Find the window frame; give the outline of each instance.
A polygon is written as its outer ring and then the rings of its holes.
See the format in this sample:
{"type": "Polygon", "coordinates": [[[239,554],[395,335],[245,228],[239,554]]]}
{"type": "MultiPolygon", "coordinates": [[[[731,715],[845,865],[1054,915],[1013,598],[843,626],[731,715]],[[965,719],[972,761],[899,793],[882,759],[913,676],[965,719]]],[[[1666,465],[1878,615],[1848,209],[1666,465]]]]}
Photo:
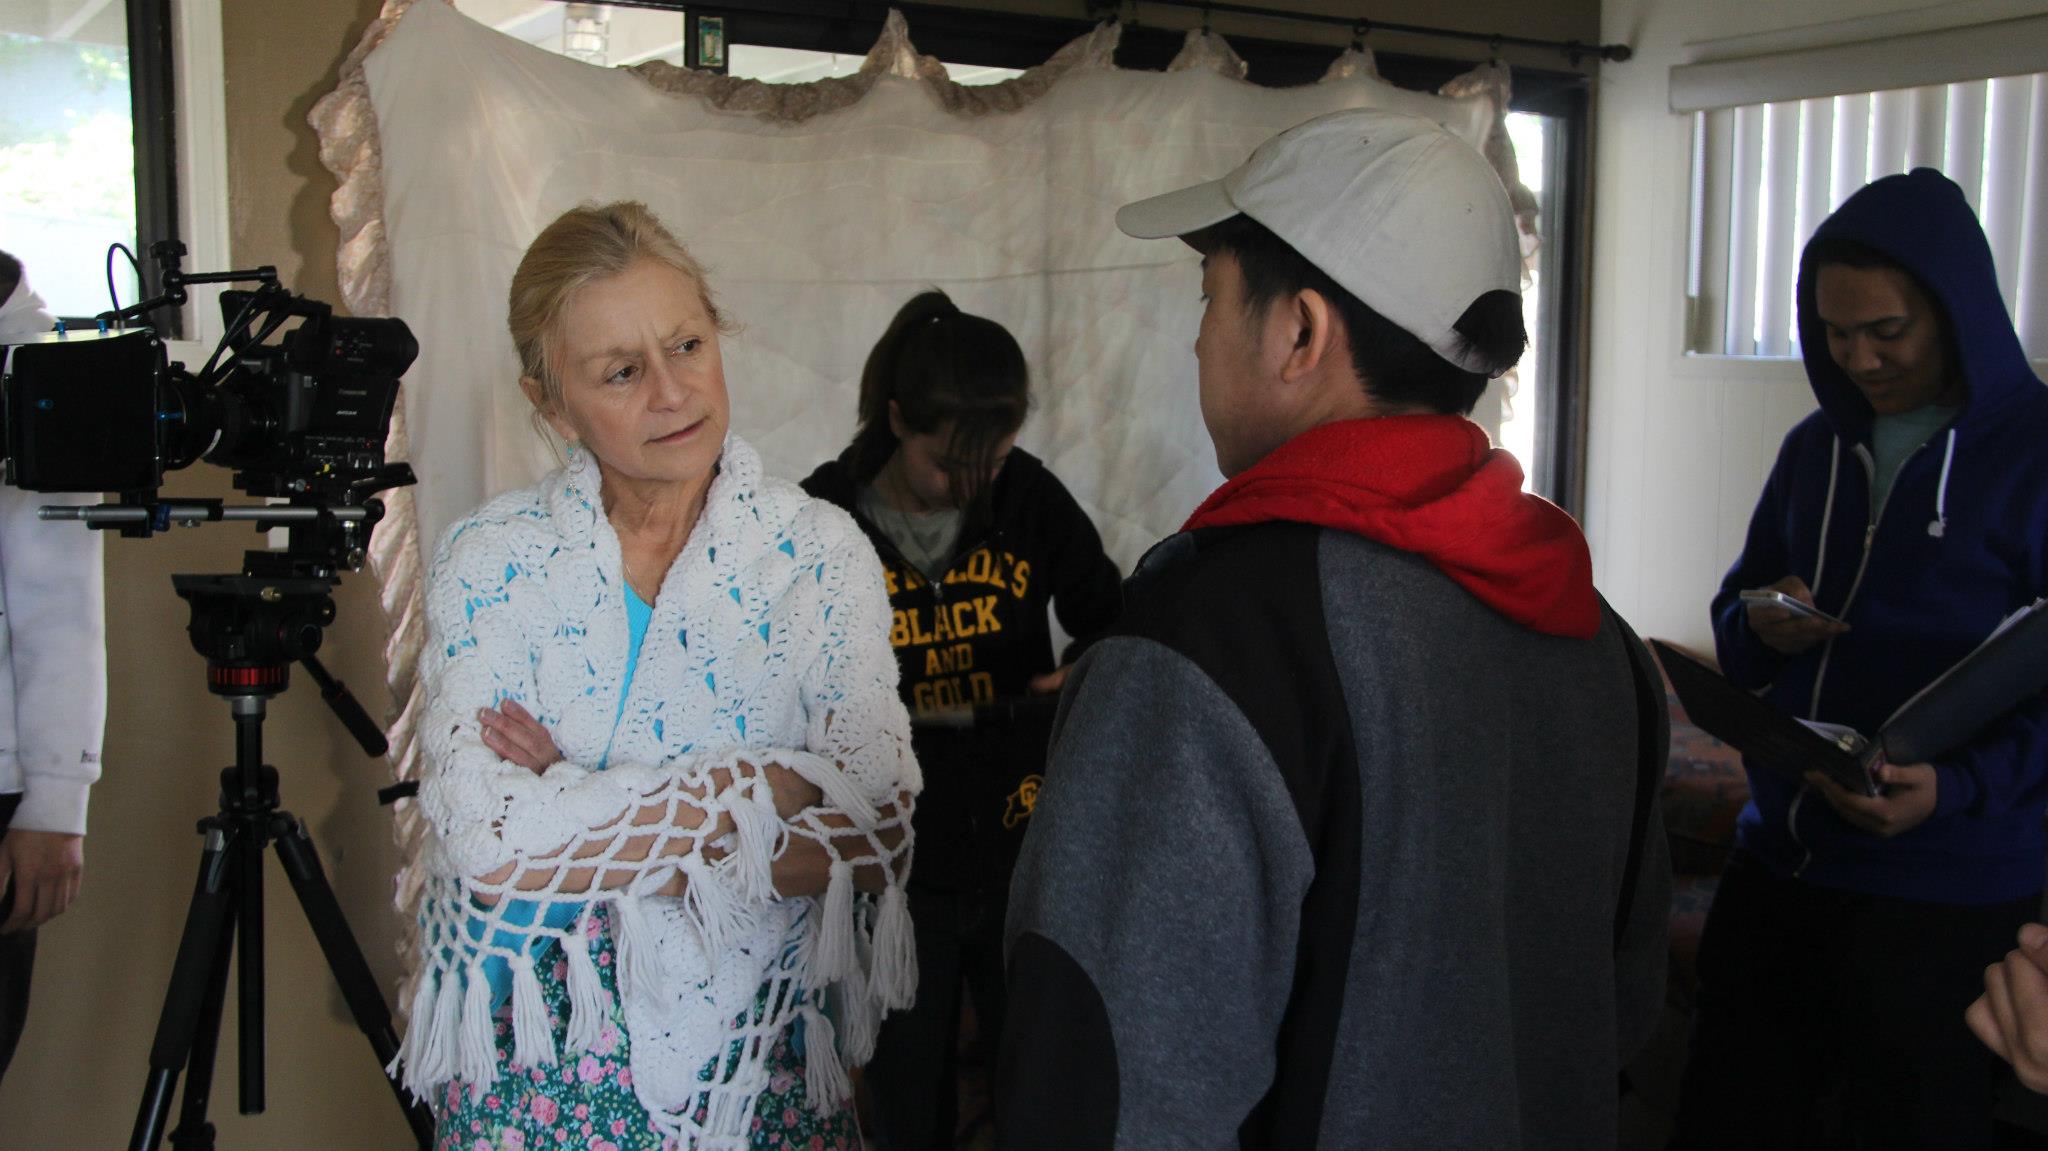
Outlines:
{"type": "MultiPolygon", "coordinates": [[[[140,265],[140,298],[150,298],[163,291],[157,267],[149,254],[153,243],[178,236],[177,110],[176,73],[171,5],[145,0],[124,0],[129,58],[131,121],[134,149],[135,254],[140,265]]],[[[183,335],[184,316],[168,312],[150,319],[165,337],[175,339],[183,335]]]]}
{"type": "MultiPolygon", "coordinates": [[[[227,143],[222,0],[177,0],[170,47],[174,101],[170,127],[174,161],[169,172],[176,207],[177,235],[187,247],[183,265],[187,271],[218,271],[233,268],[227,171],[227,143]]],[[[166,339],[172,357],[194,365],[204,361],[212,352],[225,326],[217,304],[223,285],[189,287],[189,299],[174,335],[166,339]]],[[[130,5],[151,0],[127,0],[130,5]]]]}

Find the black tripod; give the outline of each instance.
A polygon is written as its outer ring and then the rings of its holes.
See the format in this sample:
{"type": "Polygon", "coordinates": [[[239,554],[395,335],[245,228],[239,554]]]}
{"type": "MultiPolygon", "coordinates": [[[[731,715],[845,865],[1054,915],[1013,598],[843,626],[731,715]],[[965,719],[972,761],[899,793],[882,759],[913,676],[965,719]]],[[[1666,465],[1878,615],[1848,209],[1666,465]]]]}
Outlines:
{"type": "MultiPolygon", "coordinates": [[[[264,1058],[263,867],[265,847],[274,846],[352,1014],[381,1066],[390,1064],[400,1047],[390,1011],[351,932],[301,820],[279,807],[278,772],[263,762],[262,727],[269,699],[287,690],[290,663],[301,663],[321,687],[324,699],[371,756],[384,754],[385,738],[356,701],[314,658],[325,625],[334,618],[331,577],[173,576],[175,589],[192,604],[191,641],[208,662],[208,688],[228,699],[237,732],[236,764],[222,771],[218,813],[198,822],[204,845],[198,877],[150,1056],[150,1071],[131,1140],[131,1151],[153,1151],[160,1144],[180,1070],[188,1070],[179,1125],[169,1136],[176,1151],[212,1151],[215,1131],[206,1117],[227,989],[230,956],[239,941],[238,990],[240,1111],[252,1115],[265,1110],[264,1058]]],[[[431,1113],[391,1078],[393,1092],[423,1150],[434,1137],[431,1113]]]]}

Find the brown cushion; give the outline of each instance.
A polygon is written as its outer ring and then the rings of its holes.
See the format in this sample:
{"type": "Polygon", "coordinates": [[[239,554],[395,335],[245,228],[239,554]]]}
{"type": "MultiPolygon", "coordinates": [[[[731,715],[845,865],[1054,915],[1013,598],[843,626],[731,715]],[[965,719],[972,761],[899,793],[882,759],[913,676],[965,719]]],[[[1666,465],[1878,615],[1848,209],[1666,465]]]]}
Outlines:
{"type": "Polygon", "coordinates": [[[1720,874],[1732,850],[1736,820],[1750,796],[1739,752],[1690,723],[1667,680],[1665,686],[1671,721],[1671,743],[1661,800],[1672,860],[1673,880],[1669,943],[1670,970],[1667,997],[1675,1007],[1689,1012],[1697,984],[1697,960],[1700,941],[1720,874]]]}
{"type": "Polygon", "coordinates": [[[1670,839],[1674,872],[1680,875],[1715,875],[1722,869],[1733,842],[1736,819],[1749,798],[1748,784],[1738,751],[1691,724],[1667,681],[1665,686],[1671,719],[1671,744],[1661,799],[1665,826],[1670,839]]]}

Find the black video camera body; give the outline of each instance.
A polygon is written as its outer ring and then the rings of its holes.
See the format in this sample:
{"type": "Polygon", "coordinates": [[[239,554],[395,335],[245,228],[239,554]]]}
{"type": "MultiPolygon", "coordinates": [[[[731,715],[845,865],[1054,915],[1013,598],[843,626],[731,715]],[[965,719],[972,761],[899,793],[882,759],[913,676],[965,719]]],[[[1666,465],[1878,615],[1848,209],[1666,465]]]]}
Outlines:
{"type": "Polygon", "coordinates": [[[220,303],[230,325],[224,360],[195,374],[168,360],[162,340],[149,328],[93,333],[51,333],[13,348],[4,379],[6,481],[39,492],[111,492],[131,501],[153,497],[166,473],[203,460],[236,470],[235,485],[253,496],[344,499],[385,467],[384,446],[402,375],[417,354],[417,343],[402,320],[334,317],[329,306],[268,286],[253,292],[225,291],[220,303]],[[293,316],[304,321],[276,344],[262,341],[293,316]]]}

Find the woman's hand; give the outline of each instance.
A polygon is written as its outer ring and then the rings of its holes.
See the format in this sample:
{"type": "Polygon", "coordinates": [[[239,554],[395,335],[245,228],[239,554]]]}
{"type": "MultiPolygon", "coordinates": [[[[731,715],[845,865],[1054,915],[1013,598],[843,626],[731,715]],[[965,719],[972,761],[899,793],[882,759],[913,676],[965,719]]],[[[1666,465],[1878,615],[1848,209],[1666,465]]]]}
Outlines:
{"type": "Polygon", "coordinates": [[[517,702],[507,699],[495,708],[478,711],[482,742],[492,751],[507,761],[541,774],[563,758],[546,728],[517,702]]]}
{"type": "MultiPolygon", "coordinates": [[[[1798,614],[1787,608],[1752,603],[1745,608],[1749,625],[1767,647],[1783,655],[1794,656],[1850,630],[1848,625],[1798,614]]],[[[1799,576],[1789,576],[1768,586],[1765,590],[1775,590],[1810,606],[1814,603],[1812,592],[1799,576]]]]}
{"type": "MultiPolygon", "coordinates": [[[[878,806],[882,826],[873,832],[890,857],[877,858],[864,835],[835,836],[845,860],[854,865],[853,878],[857,889],[869,892],[882,891],[889,877],[887,868],[908,858],[897,853],[910,825],[900,815],[913,799],[908,793],[901,793],[892,801],[878,806]]],[[[822,843],[807,836],[792,834],[782,855],[771,865],[775,891],[784,898],[819,895],[827,889],[833,858],[822,843]]],[[[853,820],[837,811],[828,811],[814,817],[816,823],[835,831],[853,828],[853,820]]]]}
{"type": "Polygon", "coordinates": [[[772,791],[778,816],[786,822],[801,812],[822,802],[822,790],[793,770],[778,763],[767,763],[760,769],[772,791]]]}

